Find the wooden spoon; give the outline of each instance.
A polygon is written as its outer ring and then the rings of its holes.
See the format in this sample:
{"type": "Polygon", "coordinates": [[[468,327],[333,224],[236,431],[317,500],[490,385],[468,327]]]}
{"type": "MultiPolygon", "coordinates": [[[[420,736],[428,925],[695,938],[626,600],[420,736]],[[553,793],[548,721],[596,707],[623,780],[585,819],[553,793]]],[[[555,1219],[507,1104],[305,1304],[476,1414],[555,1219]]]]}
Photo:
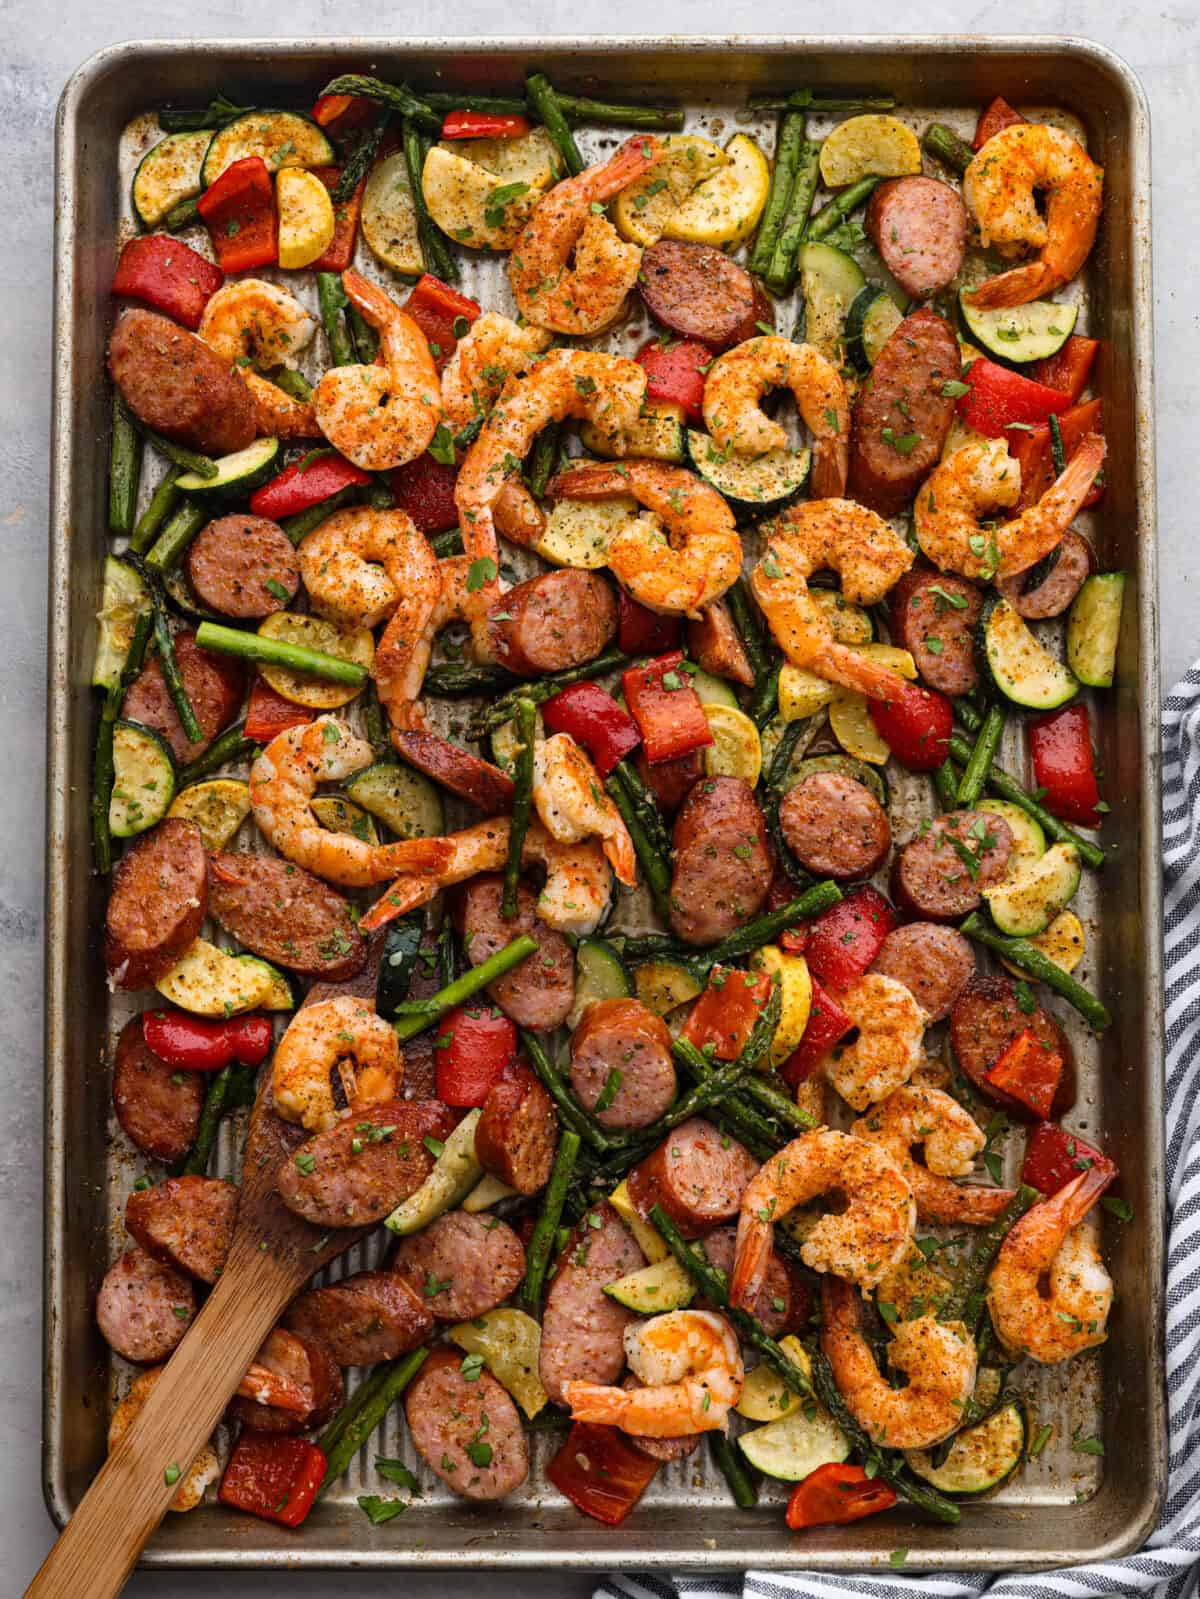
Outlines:
{"type": "Polygon", "coordinates": [[[169,1361],[141,1411],[107,1459],[26,1592],[26,1599],[109,1599],[121,1592],[142,1550],[163,1517],[177,1488],[166,1474],[174,1464],[185,1470],[210,1436],[257,1351],[290,1300],[317,1270],[360,1240],[371,1228],[340,1229],[325,1235],[286,1208],[276,1193],[276,1174],[309,1134],[277,1117],[271,1105],[268,1072],[251,1117],[245,1149],[240,1204],[228,1259],[207,1302],[169,1361]]]}

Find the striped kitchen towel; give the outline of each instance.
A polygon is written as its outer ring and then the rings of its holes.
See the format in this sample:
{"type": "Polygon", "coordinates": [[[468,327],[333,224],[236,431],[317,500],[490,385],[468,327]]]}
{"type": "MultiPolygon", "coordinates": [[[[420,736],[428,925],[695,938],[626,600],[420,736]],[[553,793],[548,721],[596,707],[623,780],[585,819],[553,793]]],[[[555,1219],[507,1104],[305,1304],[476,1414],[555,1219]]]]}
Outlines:
{"type": "Polygon", "coordinates": [[[1165,922],[1167,1180],[1169,1216],[1166,1334],[1170,1441],[1169,1486],[1163,1521],[1141,1552],[1113,1562],[1026,1574],[946,1573],[923,1576],[748,1572],[744,1575],[609,1576],[596,1591],[596,1599],[864,1599],[904,1599],[904,1595],[946,1599],[1090,1599],[1121,1594],[1176,1599],[1200,1592],[1200,1303],[1200,1037],[1200,664],[1193,667],[1166,700],[1163,723],[1165,922]]]}

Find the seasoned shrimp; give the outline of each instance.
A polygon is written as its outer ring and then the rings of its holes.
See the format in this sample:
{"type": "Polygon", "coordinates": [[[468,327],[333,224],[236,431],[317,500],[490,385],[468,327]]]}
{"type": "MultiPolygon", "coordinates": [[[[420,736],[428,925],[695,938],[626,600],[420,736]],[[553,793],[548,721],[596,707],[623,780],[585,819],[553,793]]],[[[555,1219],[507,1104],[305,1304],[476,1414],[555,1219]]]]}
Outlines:
{"type": "Polygon", "coordinates": [[[981,511],[1015,507],[1020,496],[1021,472],[1002,438],[967,444],[940,463],[919,491],[914,505],[915,532],[923,554],[940,569],[983,580],[1004,579],[1028,569],[1058,545],[1088,493],[1106,453],[1104,436],[1089,432],[1059,478],[1036,503],[1009,522],[996,526],[980,524],[981,511]]]}
{"type": "Polygon", "coordinates": [[[281,365],[296,366],[295,356],[312,341],[317,323],[307,310],[288,292],[264,280],[247,278],[224,284],[207,303],[197,335],[224,359],[236,364],[256,403],[258,434],[284,438],[320,436],[313,403],[295,399],[255,371],[281,365]]]}
{"type": "Polygon", "coordinates": [[[255,822],[267,839],[285,858],[330,881],[349,887],[361,887],[380,882],[400,871],[421,875],[440,872],[451,857],[450,846],[438,839],[412,839],[376,846],[352,835],[322,829],[310,807],[319,782],[343,780],[374,761],[373,748],[333,716],[322,716],[313,722],[289,728],[277,736],[256,759],[249,774],[250,798],[255,822]]]}
{"type": "MultiPolygon", "coordinates": [[[[549,927],[581,937],[593,933],[607,911],[611,895],[611,871],[598,839],[590,837],[576,844],[559,844],[539,822],[532,822],[527,833],[522,852],[522,865],[542,865],[546,872],[545,883],[537,902],[537,913],[549,927]]],[[[507,858],[511,819],[502,817],[485,820],[437,842],[451,846],[450,862],[434,876],[405,875],[395,880],[359,922],[361,931],[368,932],[390,920],[431,901],[442,888],[453,886],[481,873],[502,870],[507,858]]]]}
{"type": "Polygon", "coordinates": [[[766,392],[782,387],[791,389],[802,418],[814,439],[812,491],[816,498],[838,497],[845,493],[849,461],[850,411],[846,388],[836,367],[814,347],[771,335],[749,339],[715,359],[705,379],[703,407],[706,426],[719,447],[754,457],[786,446],[789,440],[782,425],[766,416],[758,403],[766,392]]]}
{"type": "Polygon", "coordinates": [[[631,496],[660,519],[666,535],[647,518],[632,519],[611,541],[607,562],[614,576],[636,601],[660,613],[696,615],[730,588],[741,572],[742,548],[732,512],[720,494],[693,472],[656,461],[634,459],[613,464],[593,463],[569,470],[556,478],[549,489],[554,497],[587,500],[631,496]]]}
{"type": "Polygon", "coordinates": [[[1051,1197],[1034,1206],[1014,1226],[1005,1239],[988,1280],[988,1306],[996,1333],[1007,1349],[1044,1364],[1058,1363],[1105,1341],[1107,1319],[1113,1300],[1113,1282],[1099,1255],[1095,1234],[1083,1220],[1113,1178],[1112,1167],[1095,1165],[1072,1180],[1051,1197]],[[1047,1279],[1049,1291],[1044,1293],[1041,1286],[1047,1279]]]}
{"type": "Polygon", "coordinates": [[[858,1030],[850,1043],[838,1044],[825,1058],[825,1078],[851,1107],[861,1112],[901,1087],[924,1062],[923,1041],[928,1016],[905,985],[883,974],[867,973],[838,995],[838,1001],[858,1030]]]}
{"type": "Polygon", "coordinates": [[[901,1166],[913,1191],[919,1219],[929,1223],[983,1225],[995,1220],[1013,1196],[1013,1189],[959,1184],[951,1179],[968,1175],[986,1141],[984,1133],[965,1108],[943,1090],[910,1083],[897,1088],[852,1125],[850,1133],[886,1147],[901,1166]],[[925,1164],[919,1164],[910,1153],[914,1145],[923,1145],[925,1164]]]}
{"type": "Polygon", "coordinates": [[[1041,124],[1022,123],[1001,129],[977,152],[963,176],[963,196],[978,225],[982,244],[1011,256],[1027,246],[1039,251],[1038,258],[991,278],[967,297],[979,308],[1016,307],[1042,297],[1072,279],[1082,267],[1094,243],[1101,211],[1104,171],[1090,159],[1077,140],[1059,128],[1041,124]],[[1034,196],[1040,191],[1044,197],[1044,215],[1034,196]]]}
{"type": "Polygon", "coordinates": [[[490,411],[508,378],[524,374],[549,347],[553,335],[540,327],[519,325],[508,317],[492,310],[480,315],[457,345],[442,374],[441,391],[443,410],[448,422],[457,430],[490,411]]]}
{"type": "Polygon", "coordinates": [[[551,838],[561,844],[577,843],[589,837],[600,837],[605,855],[619,880],[630,888],[637,884],[637,860],[629,832],[588,756],[571,735],[562,732],[542,741],[534,750],[533,805],[551,838]]]}
{"type": "Polygon", "coordinates": [[[888,1351],[889,1364],[908,1378],[906,1386],[895,1389],[879,1371],[874,1352],[860,1329],[859,1297],[851,1283],[828,1277],[822,1281],[822,1346],[840,1391],[849,1409],[877,1445],[898,1449],[925,1448],[949,1436],[961,1425],[964,1408],[974,1389],[977,1359],[975,1345],[961,1322],[940,1324],[933,1313],[893,1324],[888,1351]]]}
{"type": "Polygon", "coordinates": [[[360,468],[379,472],[408,462],[425,453],[441,418],[440,383],[425,333],[384,291],[351,268],[342,274],[343,286],[351,302],[379,334],[383,364],[349,365],[328,369],[317,386],[313,401],[320,430],[330,442],[360,468]]]}
{"type": "Polygon", "coordinates": [[[598,333],[616,319],[637,279],[642,252],[639,246],[623,241],[608,218],[596,208],[645,174],[663,153],[663,145],[654,137],[639,135],[628,139],[611,158],[561,182],[539,199],[509,257],[509,279],[520,313],[533,325],[563,334],[582,336],[598,333]]]}
{"type": "Polygon", "coordinates": [[[898,1162],[885,1148],[824,1127],[799,1136],[762,1166],[742,1195],[730,1294],[732,1305],[751,1308],[765,1278],[772,1247],[773,1225],[796,1207],[827,1193],[840,1193],[846,1198],[844,1213],[822,1215],[800,1248],[803,1260],[812,1270],[846,1277],[872,1289],[907,1253],[915,1224],[915,1207],[911,1188],[898,1162]]]}
{"type": "Polygon", "coordinates": [[[341,995],[300,1008],[293,1016],[273,1055],[272,1078],[275,1109],[285,1118],[315,1133],[333,1126],[350,1107],[355,1108],[396,1098],[403,1077],[403,1060],[394,1028],[375,1012],[374,1007],[362,999],[341,995]]]}
{"type": "Polygon", "coordinates": [[[632,1388],[614,1387],[583,1380],[569,1380],[563,1384],[563,1395],[574,1420],[615,1426],[634,1437],[675,1438],[702,1431],[725,1430],[728,1414],[742,1394],[744,1368],[737,1335],[724,1317],[709,1311],[677,1310],[627,1325],[624,1334],[626,1357],[641,1385],[632,1388]]]}
{"type": "Polygon", "coordinates": [[[794,505],[764,527],[766,538],[762,555],[750,577],[751,588],[781,649],[792,663],[830,681],[879,699],[891,698],[904,691],[904,681],[894,670],[835,640],[827,611],[814,604],[807,581],[818,570],[829,568],[841,575],[843,597],[853,605],[871,605],[882,599],[914,561],[911,549],[876,513],[852,501],[834,498],[794,505]]]}

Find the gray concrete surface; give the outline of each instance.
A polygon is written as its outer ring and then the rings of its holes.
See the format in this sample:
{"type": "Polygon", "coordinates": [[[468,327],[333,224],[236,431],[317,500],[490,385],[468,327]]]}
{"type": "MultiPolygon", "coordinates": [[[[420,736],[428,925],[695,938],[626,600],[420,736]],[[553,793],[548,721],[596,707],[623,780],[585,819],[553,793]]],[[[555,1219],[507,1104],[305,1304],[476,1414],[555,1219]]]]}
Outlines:
{"type": "MultiPolygon", "coordinates": [[[[663,0],[650,19],[642,0],[607,0],[602,19],[557,0],[527,0],[517,13],[487,0],[444,0],[435,10],[381,10],[370,0],[295,0],[281,10],[222,0],[128,0],[118,8],[98,0],[6,0],[0,8],[0,118],[6,155],[0,167],[0,320],[5,377],[0,389],[0,748],[3,752],[7,848],[0,855],[0,1034],[5,1039],[0,1192],[0,1591],[21,1592],[53,1538],[40,1490],[40,1187],[43,696],[45,632],[45,549],[49,407],[53,117],[56,100],[69,73],[91,52],[120,38],[192,35],[375,33],[382,28],[554,36],[602,24],[607,31],[801,31],[823,20],[816,7],[763,7],[759,0],[722,0],[721,5],[663,0]]],[[[1088,6],[1081,0],[1029,0],[1017,10],[996,0],[913,0],[901,16],[888,0],[860,0],[847,23],[864,31],[1044,32],[1091,35],[1118,51],[1142,77],[1153,112],[1160,526],[1164,684],[1169,685],[1197,653],[1200,577],[1195,530],[1200,386],[1194,253],[1200,246],[1200,186],[1196,181],[1196,107],[1200,100],[1200,9],[1194,0],[1088,6]]],[[[337,1588],[355,1599],[404,1591],[407,1599],[435,1599],[452,1586],[465,1599],[498,1599],[519,1590],[530,1599],[590,1593],[587,1578],[554,1575],[397,1577],[354,1574],[145,1574],[135,1577],[127,1592],[142,1599],[221,1593],[229,1599],[316,1596],[337,1588]]]]}

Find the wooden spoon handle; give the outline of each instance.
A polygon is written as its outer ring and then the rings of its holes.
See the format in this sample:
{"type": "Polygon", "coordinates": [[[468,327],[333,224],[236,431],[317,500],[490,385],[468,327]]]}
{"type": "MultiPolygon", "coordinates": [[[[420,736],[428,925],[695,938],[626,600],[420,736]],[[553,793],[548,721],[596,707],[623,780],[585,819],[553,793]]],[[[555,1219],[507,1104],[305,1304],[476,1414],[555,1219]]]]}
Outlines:
{"type": "Polygon", "coordinates": [[[264,1253],[235,1252],[199,1316],[179,1345],[136,1419],[107,1459],[25,1593],[25,1599],[112,1599],[121,1592],[142,1550],[162,1518],[177,1488],[166,1476],[175,1464],[184,1472],[210,1436],[252,1359],[296,1288],[296,1270],[264,1253]]]}

